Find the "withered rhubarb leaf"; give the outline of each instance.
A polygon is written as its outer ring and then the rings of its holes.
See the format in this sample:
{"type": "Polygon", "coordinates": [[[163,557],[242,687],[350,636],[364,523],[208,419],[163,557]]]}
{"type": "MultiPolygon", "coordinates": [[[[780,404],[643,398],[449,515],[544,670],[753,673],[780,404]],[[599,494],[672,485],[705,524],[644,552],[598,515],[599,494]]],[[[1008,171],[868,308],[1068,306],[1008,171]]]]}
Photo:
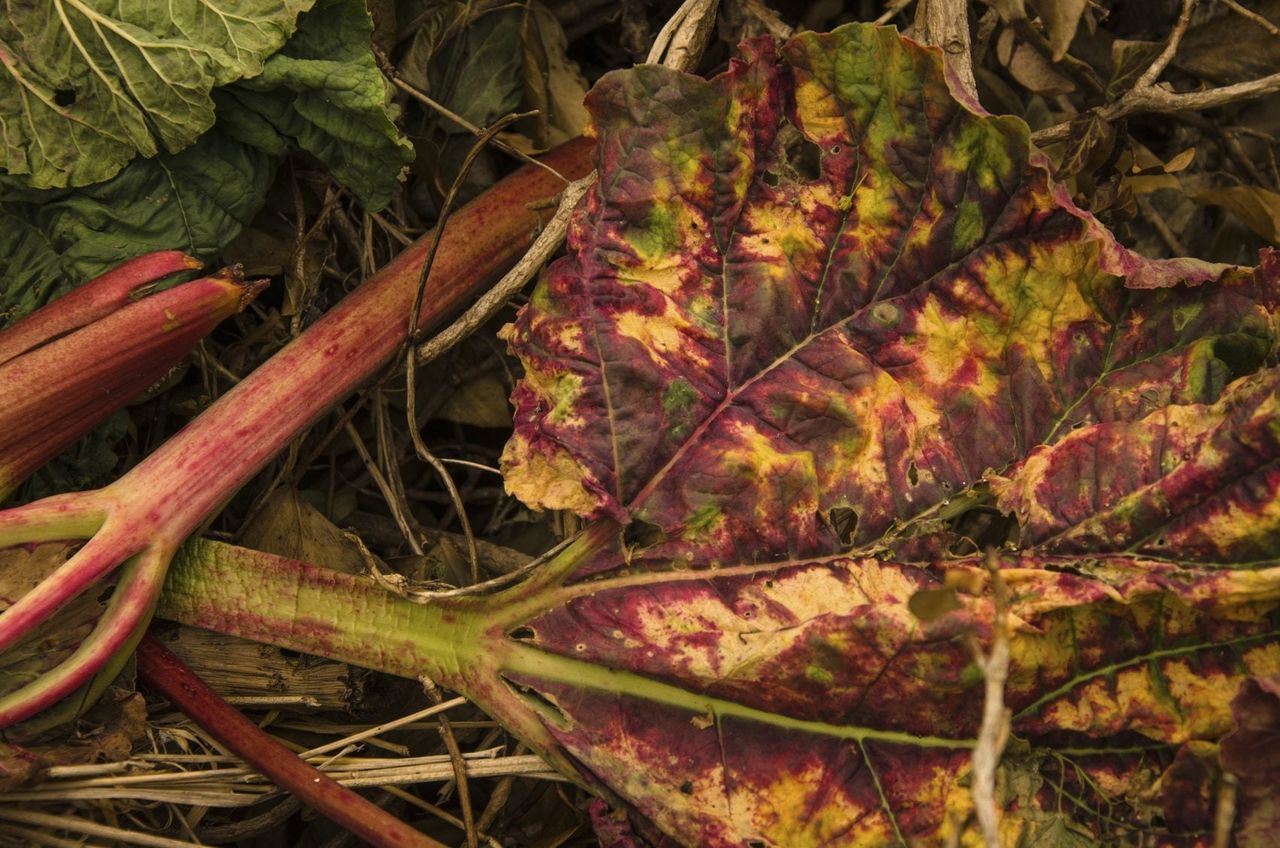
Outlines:
{"type": "MultiPolygon", "coordinates": [[[[937,54],[885,30],[853,26],[828,35],[803,35],[774,51],[757,43],[726,73],[708,82],[649,67],[605,77],[588,98],[600,144],[600,181],[570,229],[572,255],[550,271],[507,336],[527,372],[515,395],[518,427],[505,456],[508,487],[528,503],[618,521],[620,538],[563,569],[543,611],[522,621],[527,642],[551,653],[644,676],[760,714],[749,718],[713,707],[700,734],[689,708],[660,710],[647,698],[524,674],[507,677],[557,704],[556,741],[647,818],[690,844],[853,844],[861,839],[940,838],[962,818],[967,755],[944,742],[976,736],[980,697],[964,629],[989,633],[990,602],[975,597],[928,625],[909,614],[909,597],[966,571],[982,579],[982,558],[938,558],[959,525],[940,521],[953,503],[990,504],[1021,519],[1021,544],[1001,561],[1017,623],[1007,695],[1017,735],[1093,748],[1127,737],[1171,747],[1229,730],[1229,698],[1242,679],[1280,664],[1275,607],[1280,595],[1280,371],[1275,370],[1280,263],[1269,253],[1260,269],[1230,269],[1187,260],[1151,263],[1125,250],[1052,181],[1020,121],[973,113],[950,95],[937,54]],[[867,737],[868,730],[905,734],[899,741],[867,737]]],[[[1131,826],[1154,825],[1135,805],[1131,826]]],[[[1089,821],[1095,837],[1116,827],[1089,821]]]]}
{"type": "Polygon", "coordinates": [[[1232,728],[1231,699],[1243,681],[1280,671],[1279,261],[1270,253],[1256,270],[1134,256],[1054,183],[1021,121],[974,113],[949,92],[939,54],[883,29],[859,25],[772,45],[753,41],[726,73],[707,81],[648,66],[604,77],[589,97],[601,176],[570,227],[570,255],[550,269],[506,337],[526,368],[504,466],[509,488],[532,506],[573,510],[595,520],[586,533],[522,583],[495,594],[412,606],[348,577],[241,553],[207,543],[189,553],[166,590],[165,615],[403,673],[422,672],[469,695],[558,767],[629,813],[641,831],[696,846],[979,844],[967,785],[984,692],[970,644],[992,638],[987,545],[1011,594],[1011,668],[1004,695],[1014,734],[997,783],[1005,844],[1196,843],[1210,838],[1212,803],[1181,804],[1208,780],[1206,749],[1232,728]],[[923,620],[912,613],[912,596],[951,588],[956,597],[923,620]]]}

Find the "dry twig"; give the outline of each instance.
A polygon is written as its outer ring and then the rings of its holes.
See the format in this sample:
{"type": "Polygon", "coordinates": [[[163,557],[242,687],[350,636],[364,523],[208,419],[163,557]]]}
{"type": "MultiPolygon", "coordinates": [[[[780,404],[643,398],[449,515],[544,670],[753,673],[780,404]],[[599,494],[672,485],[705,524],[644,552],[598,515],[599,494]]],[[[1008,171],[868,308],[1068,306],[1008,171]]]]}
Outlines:
{"type": "MultiPolygon", "coordinates": [[[[1280,92],[1280,72],[1257,79],[1216,88],[1189,92],[1176,92],[1156,83],[1157,79],[1173,58],[1187,28],[1197,0],[1184,0],[1181,13],[1162,51],[1129,91],[1117,100],[1097,110],[1097,116],[1108,123],[1135,113],[1170,113],[1205,110],[1280,92]]],[[[1032,141],[1040,146],[1065,140],[1069,135],[1072,122],[1068,121],[1032,133],[1032,141]]]]}
{"type": "Polygon", "coordinates": [[[972,647],[975,660],[984,676],[984,705],[979,735],[972,756],[973,775],[971,793],[979,826],[986,846],[996,848],[1000,845],[998,807],[995,797],[995,776],[1009,733],[1011,713],[1002,700],[1007,679],[1010,656],[1008,625],[1008,590],[999,572],[997,555],[993,551],[988,553],[987,564],[993,595],[992,643],[988,653],[984,653],[975,641],[972,647]]]}

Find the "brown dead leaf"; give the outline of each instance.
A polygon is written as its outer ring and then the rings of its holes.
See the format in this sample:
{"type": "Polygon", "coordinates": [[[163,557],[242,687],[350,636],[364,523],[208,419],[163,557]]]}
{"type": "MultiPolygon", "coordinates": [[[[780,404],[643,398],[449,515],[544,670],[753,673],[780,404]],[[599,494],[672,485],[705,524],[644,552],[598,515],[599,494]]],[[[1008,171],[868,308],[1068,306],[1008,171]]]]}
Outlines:
{"type": "Polygon", "coordinates": [[[1186,155],[1185,151],[1166,164],[1146,147],[1131,140],[1129,148],[1120,155],[1116,168],[1123,174],[1122,187],[1136,195],[1146,195],[1161,189],[1182,190],[1182,183],[1170,173],[1169,168],[1174,165],[1182,164],[1178,161],[1186,155]]]}
{"type": "Polygon", "coordinates": [[[1193,147],[1187,149],[1176,155],[1163,165],[1163,171],[1170,174],[1179,172],[1186,169],[1192,162],[1195,158],[1197,150],[1193,147]]]}
{"type": "Polygon", "coordinates": [[[1065,151],[1056,172],[1060,179],[1085,171],[1090,163],[1106,156],[1112,148],[1115,136],[1114,130],[1108,122],[1092,110],[1076,116],[1071,122],[1065,151]]]}
{"type": "Polygon", "coordinates": [[[241,540],[244,545],[273,554],[304,561],[347,573],[363,573],[366,569],[366,562],[359,544],[292,489],[280,489],[273,493],[245,529],[241,540]]]}
{"type": "MultiPolygon", "coordinates": [[[[1237,14],[1226,13],[1204,21],[1189,28],[1173,61],[1175,66],[1219,85],[1241,82],[1274,73],[1280,65],[1280,40],[1257,23],[1237,14]]],[[[1274,24],[1280,24],[1280,0],[1263,0],[1263,2],[1242,4],[1274,24]]]]}
{"type": "Polygon", "coordinates": [[[1004,29],[997,40],[997,54],[1016,80],[1031,92],[1047,96],[1054,96],[1069,93],[1075,90],[1075,84],[1069,77],[1059,72],[1050,61],[1031,45],[1018,40],[1012,29],[1004,29]]]}
{"type": "Polygon", "coordinates": [[[1280,195],[1259,187],[1243,186],[1208,189],[1195,193],[1192,198],[1200,203],[1222,207],[1237,217],[1262,238],[1273,244],[1280,244],[1280,195]]]}
{"type": "Polygon", "coordinates": [[[441,407],[436,417],[466,425],[491,428],[510,428],[512,421],[508,387],[493,374],[483,374],[461,384],[441,407]]]}
{"type": "Polygon", "coordinates": [[[1053,61],[1057,62],[1064,57],[1075,35],[1083,13],[1088,5],[1088,0],[1031,0],[1031,4],[1043,22],[1052,51],[1053,61]]]}
{"type": "Polygon", "coordinates": [[[540,114],[519,125],[531,137],[537,150],[544,150],[580,134],[588,118],[583,102],[588,86],[576,63],[569,60],[566,53],[568,42],[563,27],[551,11],[539,3],[530,3],[524,20],[522,69],[524,89],[523,110],[537,110],[540,114]]]}
{"type": "Polygon", "coordinates": [[[117,761],[128,757],[137,741],[145,736],[147,712],[145,698],[138,693],[115,690],[115,697],[108,696],[102,699],[86,719],[97,725],[92,730],[44,744],[22,745],[0,742],[0,793],[11,791],[37,780],[45,770],[53,766],[76,765],[117,761]]]}

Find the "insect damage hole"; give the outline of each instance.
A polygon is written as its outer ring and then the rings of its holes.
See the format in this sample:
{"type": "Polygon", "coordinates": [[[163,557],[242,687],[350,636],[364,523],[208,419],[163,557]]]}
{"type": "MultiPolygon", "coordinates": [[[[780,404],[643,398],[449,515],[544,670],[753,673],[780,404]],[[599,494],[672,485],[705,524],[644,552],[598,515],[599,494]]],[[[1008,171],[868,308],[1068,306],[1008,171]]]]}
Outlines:
{"type": "Polygon", "coordinates": [[[72,89],[56,89],[53,98],[55,104],[60,107],[69,107],[75,105],[77,98],[77,93],[72,89]]]}
{"type": "Polygon", "coordinates": [[[532,627],[526,626],[519,626],[508,632],[507,637],[515,641],[530,642],[536,640],[536,632],[532,627]]]}
{"type": "Polygon", "coordinates": [[[855,536],[859,520],[859,516],[856,510],[847,506],[838,506],[830,509],[825,516],[825,520],[842,544],[847,546],[852,544],[855,536]]]}

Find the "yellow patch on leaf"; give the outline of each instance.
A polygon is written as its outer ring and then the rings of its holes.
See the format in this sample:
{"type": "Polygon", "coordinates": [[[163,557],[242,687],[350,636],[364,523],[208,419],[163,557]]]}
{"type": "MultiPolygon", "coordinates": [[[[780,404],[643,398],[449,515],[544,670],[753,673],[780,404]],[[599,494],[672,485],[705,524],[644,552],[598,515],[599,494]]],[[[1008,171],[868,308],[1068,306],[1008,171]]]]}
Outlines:
{"type": "Polygon", "coordinates": [[[548,455],[536,450],[531,450],[527,439],[517,435],[507,443],[502,456],[506,492],[539,509],[568,510],[579,515],[589,515],[601,506],[602,499],[590,491],[584,483],[590,476],[589,472],[565,452],[558,452],[548,455]]]}

